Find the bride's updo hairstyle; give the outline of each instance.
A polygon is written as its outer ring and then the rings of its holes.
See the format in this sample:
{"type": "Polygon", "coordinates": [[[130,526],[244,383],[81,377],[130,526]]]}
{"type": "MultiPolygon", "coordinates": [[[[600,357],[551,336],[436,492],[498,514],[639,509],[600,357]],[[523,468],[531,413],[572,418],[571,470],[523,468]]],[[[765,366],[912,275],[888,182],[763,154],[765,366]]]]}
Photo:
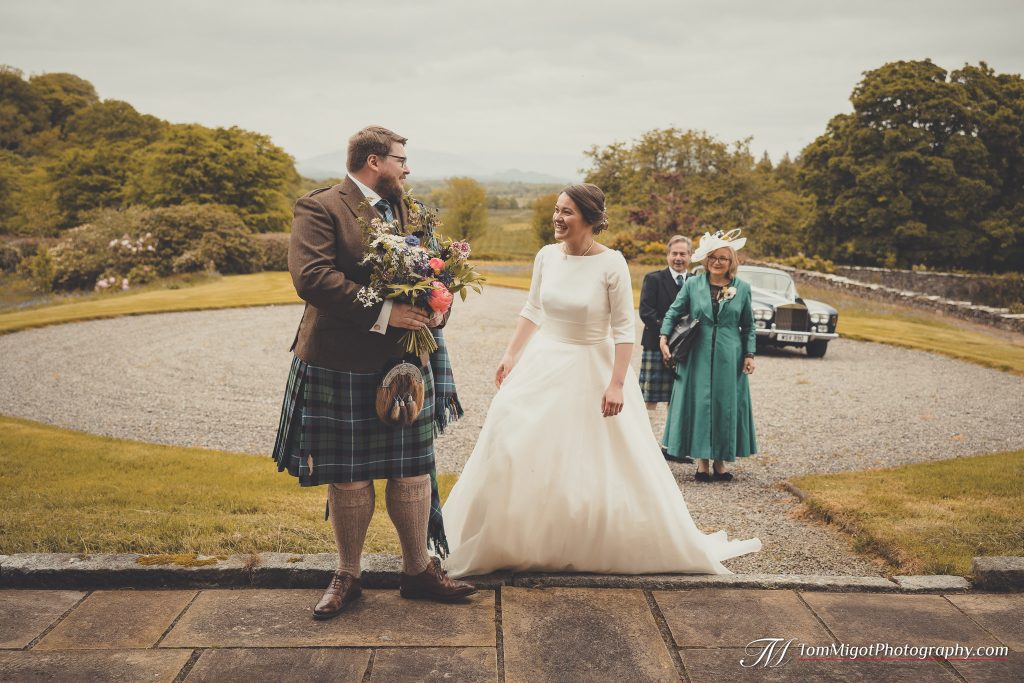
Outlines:
{"type": "Polygon", "coordinates": [[[592,226],[593,234],[597,235],[608,227],[608,218],[605,206],[605,196],[603,192],[598,186],[588,183],[569,185],[561,191],[568,195],[578,208],[584,221],[592,226]]]}

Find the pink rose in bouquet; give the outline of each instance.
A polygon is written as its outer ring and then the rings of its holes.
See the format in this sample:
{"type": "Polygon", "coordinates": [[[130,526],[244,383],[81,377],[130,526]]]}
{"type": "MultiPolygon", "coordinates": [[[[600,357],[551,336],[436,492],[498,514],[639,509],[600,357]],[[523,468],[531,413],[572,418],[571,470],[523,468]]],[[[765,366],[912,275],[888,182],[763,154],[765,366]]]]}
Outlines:
{"type": "Polygon", "coordinates": [[[450,307],[453,300],[453,295],[441,281],[435,281],[431,284],[433,288],[428,295],[428,304],[436,313],[445,313],[450,307]]]}
{"type": "Polygon", "coordinates": [[[440,258],[434,257],[429,260],[429,267],[433,270],[435,274],[440,272],[444,270],[446,264],[444,260],[440,258]]]}

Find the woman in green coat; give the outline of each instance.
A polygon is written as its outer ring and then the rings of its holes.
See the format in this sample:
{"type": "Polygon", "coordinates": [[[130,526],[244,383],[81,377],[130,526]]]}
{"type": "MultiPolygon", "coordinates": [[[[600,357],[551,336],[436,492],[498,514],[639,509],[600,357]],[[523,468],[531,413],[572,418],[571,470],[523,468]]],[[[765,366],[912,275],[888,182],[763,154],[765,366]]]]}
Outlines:
{"type": "Polygon", "coordinates": [[[695,341],[684,364],[678,365],[669,406],[663,442],[673,458],[690,457],[699,462],[695,478],[698,482],[731,481],[734,475],[725,471],[723,463],[755,454],[757,450],[748,378],[754,370],[755,333],[750,285],[736,277],[738,262],[736,251],[744,245],[746,238],[738,238],[739,230],[728,233],[705,234],[692,258],[696,261],[705,260],[705,274],[688,279],[664,317],[660,340],[663,355],[669,359],[668,337],[680,318],[688,314],[700,320],[695,341]],[[708,471],[713,460],[713,472],[708,471]]]}

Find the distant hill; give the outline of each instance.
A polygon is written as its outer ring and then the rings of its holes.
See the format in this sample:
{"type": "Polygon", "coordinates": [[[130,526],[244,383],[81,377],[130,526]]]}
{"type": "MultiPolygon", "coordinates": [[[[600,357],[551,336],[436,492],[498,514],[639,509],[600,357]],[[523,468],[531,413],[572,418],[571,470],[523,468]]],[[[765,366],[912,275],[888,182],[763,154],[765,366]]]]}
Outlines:
{"type": "MultiPolygon", "coordinates": [[[[575,181],[571,178],[529,170],[488,168],[469,158],[455,154],[433,150],[417,148],[409,161],[413,178],[425,180],[440,179],[456,176],[470,176],[482,182],[514,182],[534,184],[549,184],[564,185],[575,181]]],[[[305,177],[315,179],[336,178],[345,176],[345,150],[337,150],[328,153],[301,160],[296,163],[297,170],[305,177]]]]}

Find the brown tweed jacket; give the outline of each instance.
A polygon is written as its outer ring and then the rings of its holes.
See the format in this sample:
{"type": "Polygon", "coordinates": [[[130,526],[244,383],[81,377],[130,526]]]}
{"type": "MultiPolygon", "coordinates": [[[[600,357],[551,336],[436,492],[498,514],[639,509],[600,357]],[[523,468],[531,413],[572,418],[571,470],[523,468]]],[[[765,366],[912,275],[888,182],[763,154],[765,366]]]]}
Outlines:
{"type": "MultiPolygon", "coordinates": [[[[289,270],[297,293],[307,303],[291,348],[300,359],[314,366],[353,372],[371,372],[379,370],[389,359],[399,357],[405,352],[398,340],[405,331],[389,327],[384,335],[370,331],[382,309],[382,304],[366,307],[355,299],[360,288],[369,282],[370,268],[358,265],[362,257],[364,232],[357,219],[361,216],[367,223],[379,214],[366,204],[364,196],[352,180],[346,177],[341,184],[313,191],[296,201],[288,254],[289,270]]],[[[408,219],[407,206],[400,202],[395,209],[403,227],[408,219]]]]}

